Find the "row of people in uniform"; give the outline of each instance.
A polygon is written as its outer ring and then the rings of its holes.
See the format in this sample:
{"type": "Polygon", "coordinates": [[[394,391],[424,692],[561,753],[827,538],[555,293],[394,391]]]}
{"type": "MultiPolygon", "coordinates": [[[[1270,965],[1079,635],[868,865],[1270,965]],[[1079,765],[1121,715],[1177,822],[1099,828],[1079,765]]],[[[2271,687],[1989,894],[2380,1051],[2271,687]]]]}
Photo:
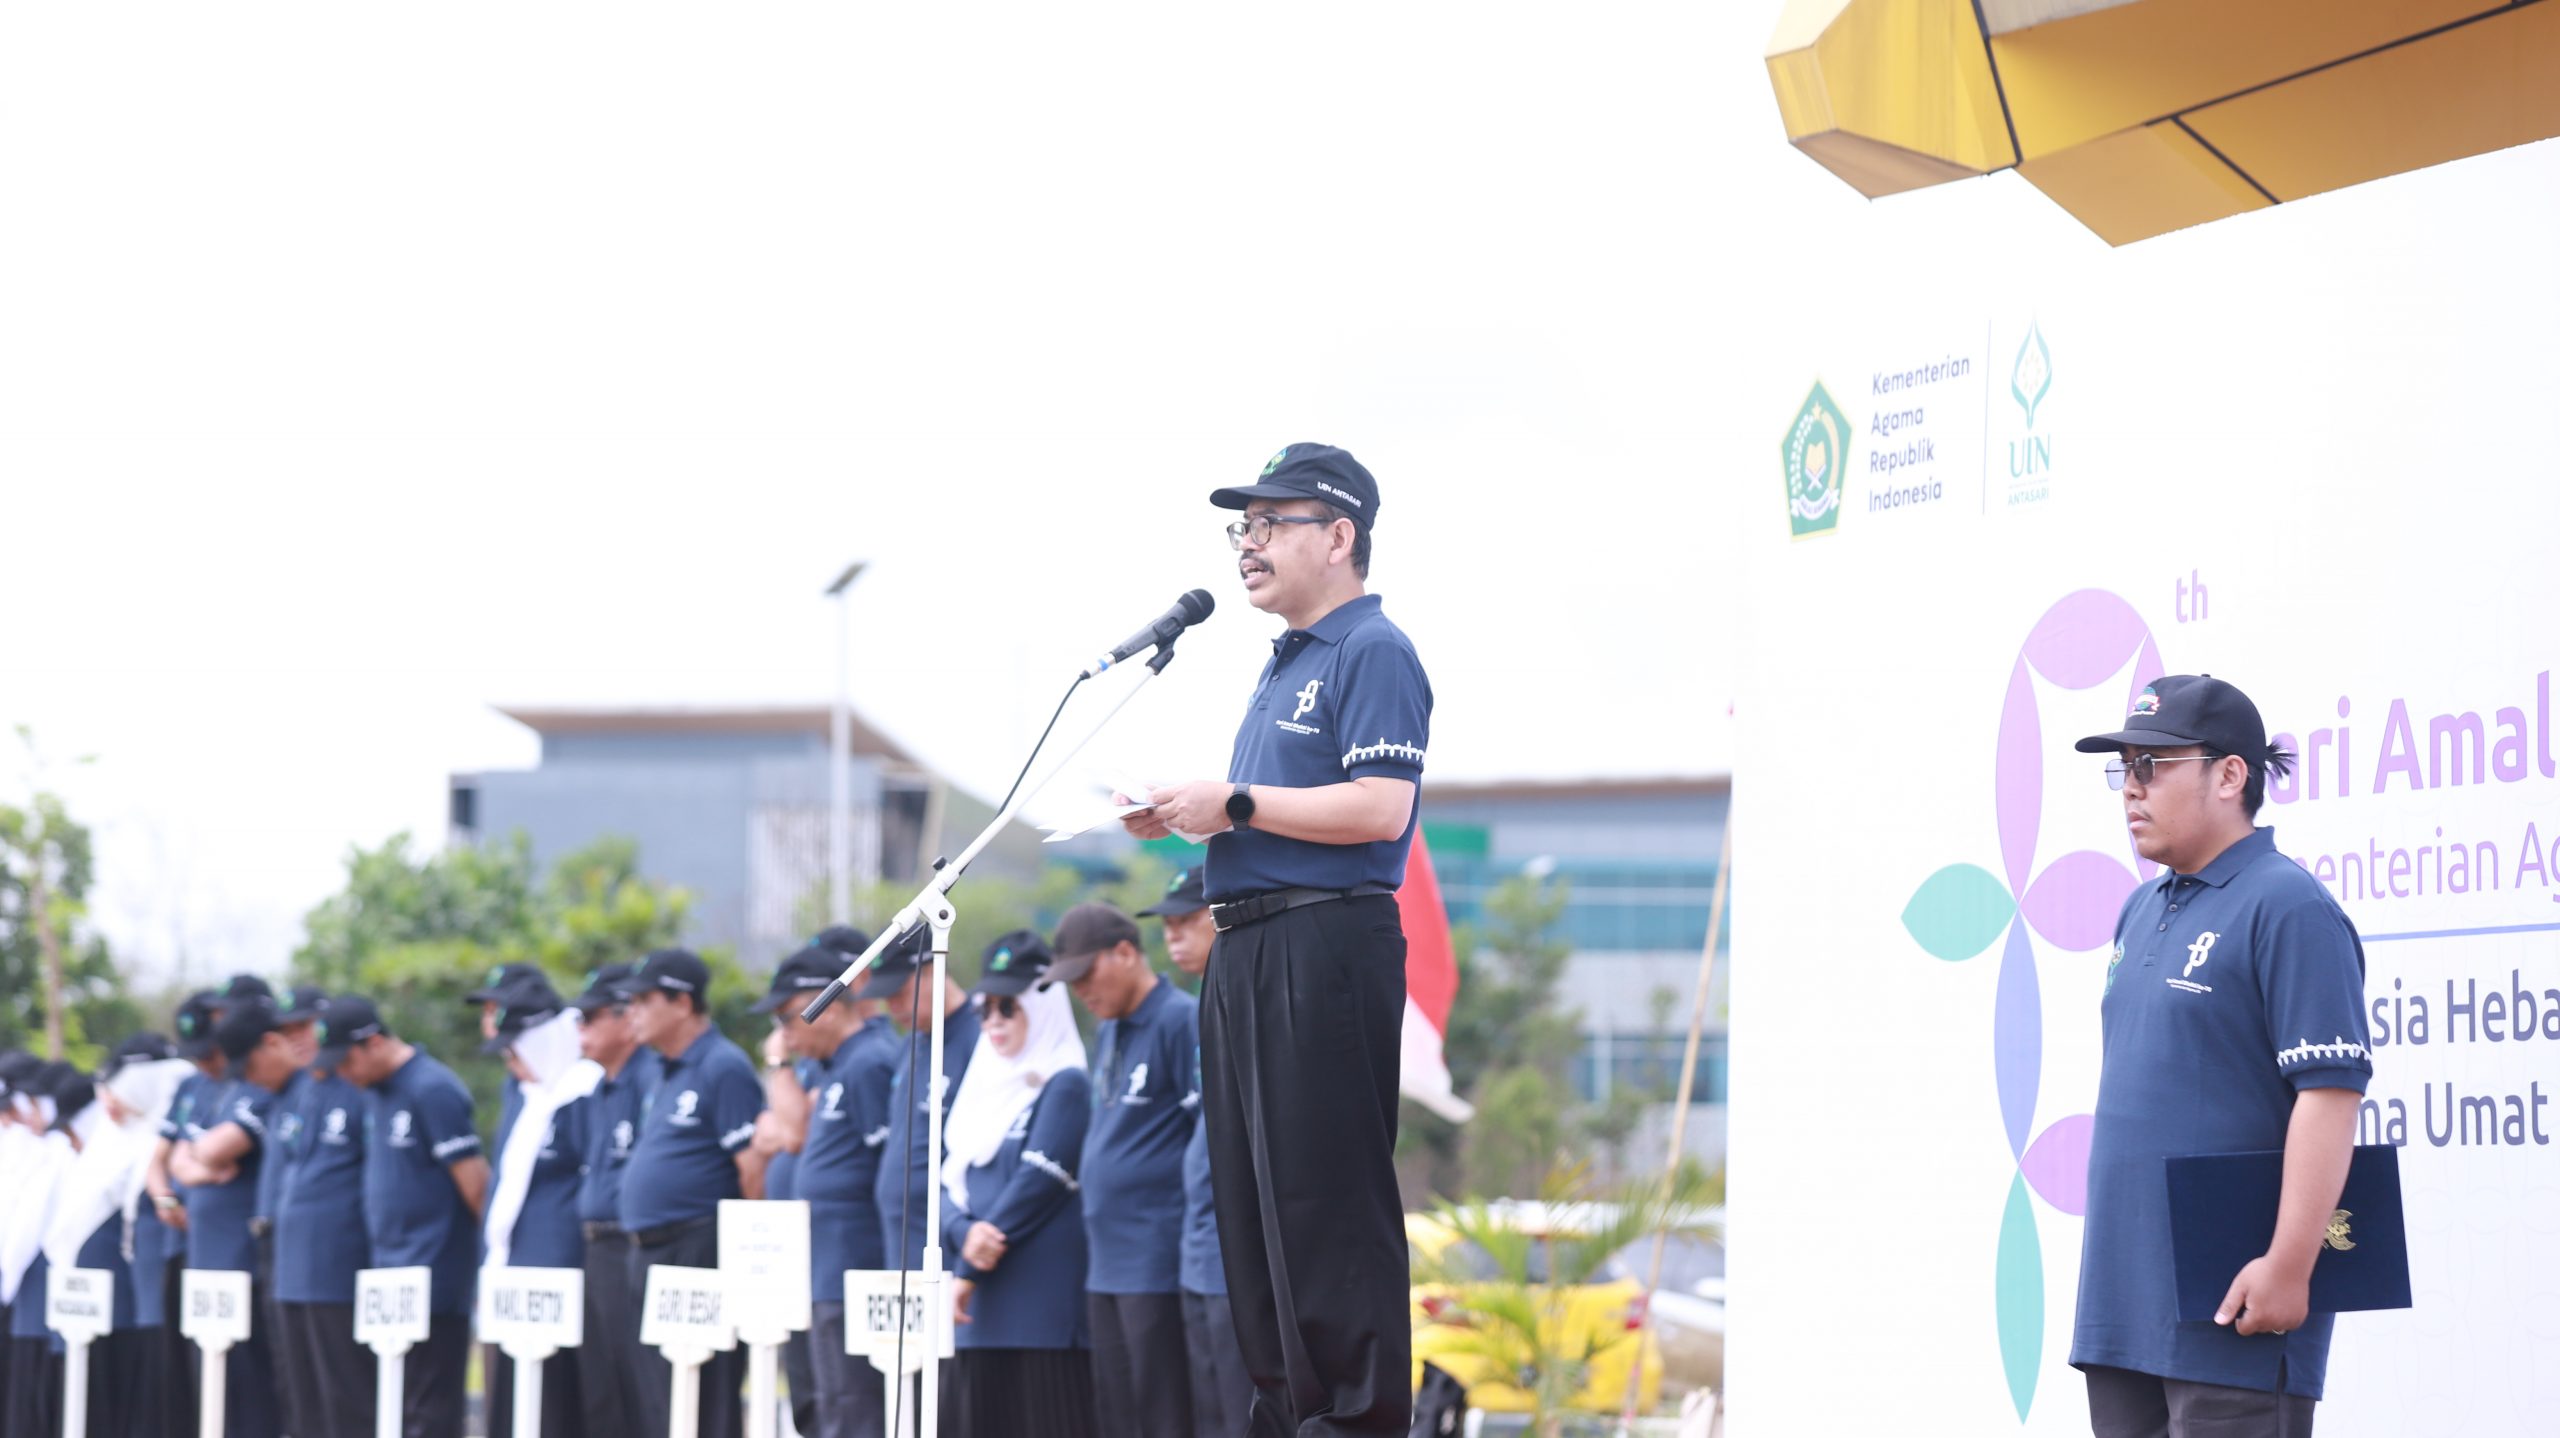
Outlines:
{"type": "MultiPolygon", "coordinates": [[[[62,1350],[43,1323],[46,1263],[107,1269],[116,1281],[115,1335],[92,1350],[92,1433],[192,1432],[197,1358],[173,1319],[182,1267],[250,1272],[257,1326],[228,1356],[226,1432],[236,1438],[332,1438],[373,1433],[376,1360],[354,1340],[354,1275],[368,1266],[430,1269],[431,1333],[405,1358],[403,1430],[415,1438],[459,1438],[475,1273],[484,1263],[583,1269],[586,1341],[545,1367],[543,1431],[555,1435],[667,1432],[670,1370],[637,1331],[648,1266],[717,1267],[716,1207],[724,1198],[794,1198],[810,1204],[813,1327],[784,1350],[799,1430],[816,1438],[881,1434],[891,1397],[873,1367],[844,1353],[843,1271],[921,1264],[928,1184],[939,1185],[960,1357],[944,1374],[943,1432],[961,1435],[1230,1435],[1242,1432],[1251,1392],[1227,1314],[1200,1122],[1196,1003],[1150,964],[1137,922],[1105,904],[1071,909],[1050,940],[1022,930],[988,947],[975,988],[931,984],[921,935],[890,950],[854,994],[811,1022],[799,1012],[869,941],[833,928],[782,962],[756,1009],[775,1016],[762,1070],[711,1024],[709,968],[682,948],[602,969],[565,999],[533,965],[504,966],[468,995],[509,1072],[494,1142],[482,1145],[465,1085],[361,996],[275,990],[248,975],[182,1005],[175,1040],[137,1035],[94,1078],[17,1054],[0,1061],[0,1264],[11,1342],[0,1398],[12,1434],[58,1432],[62,1350]],[[929,1152],[925,1034],[939,1003],[945,1018],[945,1143],[929,1152]],[[1100,1023],[1090,1058],[1065,996],[1071,991],[1100,1023]]],[[[1178,875],[1156,907],[1177,965],[1200,974],[1213,937],[1196,870],[1178,875]]],[[[704,1369],[699,1433],[720,1438],[738,1431],[744,1355],[733,1350],[704,1369]]],[[[486,1410],[492,1438],[511,1428],[511,1366],[489,1354],[486,1410]]]]}

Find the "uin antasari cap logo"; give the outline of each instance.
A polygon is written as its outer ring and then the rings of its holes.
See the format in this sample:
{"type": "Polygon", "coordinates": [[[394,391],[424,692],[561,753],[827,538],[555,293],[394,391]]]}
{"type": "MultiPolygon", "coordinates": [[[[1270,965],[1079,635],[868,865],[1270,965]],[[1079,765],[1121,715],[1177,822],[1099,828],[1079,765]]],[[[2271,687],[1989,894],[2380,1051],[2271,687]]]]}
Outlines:
{"type": "Polygon", "coordinates": [[[1013,951],[1008,947],[998,948],[989,961],[989,967],[992,971],[1001,972],[1009,968],[1014,958],[1013,951]]]}
{"type": "MultiPolygon", "coordinates": [[[[2131,666],[2130,686],[2146,686],[2165,671],[2155,642],[2140,614],[2116,594],[2090,588],[2065,596],[2036,620],[2011,667],[1997,733],[1992,806],[2000,853],[1999,872],[1969,863],[1950,863],[1925,879],[1902,913],[1904,928],[1928,955],[1953,965],[1999,950],[1989,1023],[1995,1096],[2013,1161],[1991,1266],[1998,1356],[2020,1421],[2028,1418],[2044,1364],[2048,1281],[2036,1202],[2064,1215],[2086,1215],[2091,1114],[2057,1116],[2037,1130],[2045,1025],[2039,945],[2050,955],[2082,955],[2108,945],[2122,901],[2152,865],[2099,849],[2063,853],[2037,867],[2045,773],[2039,688],[2074,693],[2110,685],[2131,666]]],[[[2088,968],[2065,959],[2051,970],[2081,983],[2088,968]]],[[[2104,982],[2111,984],[2121,954],[2110,954],[2104,982]]]]}
{"type": "Polygon", "coordinates": [[[2051,387],[2052,375],[2049,350],[2037,324],[2031,322],[2030,330],[2023,339],[2013,366],[2011,385],[2013,397],[2022,408],[2026,427],[2032,431],[2035,424],[2036,411],[2051,387]]]}
{"type": "Polygon", "coordinates": [[[1288,447],[1284,447],[1269,458],[1261,473],[1263,477],[1267,477],[1276,471],[1287,459],[1289,451],[1288,447]]]}
{"type": "Polygon", "coordinates": [[[2155,716],[2159,710],[2160,700],[2155,687],[2147,685],[2137,698],[2128,714],[2128,719],[2141,719],[2155,716]]]}
{"type": "Polygon", "coordinates": [[[1176,870],[1164,887],[1164,891],[1167,895],[1171,895],[1180,889],[1188,880],[1191,871],[1187,868],[1176,870]]]}
{"type": "Polygon", "coordinates": [[[1843,476],[1847,465],[1849,426],[1844,414],[1817,380],[1801,406],[1782,444],[1782,463],[1793,535],[1796,539],[1835,530],[1841,510],[1843,476]]]}

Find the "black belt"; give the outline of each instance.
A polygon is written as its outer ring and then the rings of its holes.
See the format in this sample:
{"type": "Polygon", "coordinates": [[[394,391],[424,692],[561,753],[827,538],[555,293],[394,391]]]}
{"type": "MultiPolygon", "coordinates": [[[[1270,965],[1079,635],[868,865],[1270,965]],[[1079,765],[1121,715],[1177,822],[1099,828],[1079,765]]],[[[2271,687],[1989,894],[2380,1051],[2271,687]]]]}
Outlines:
{"type": "Polygon", "coordinates": [[[582,1222],[581,1227],[584,1239],[589,1242],[596,1242],[601,1240],[628,1237],[627,1232],[618,1222],[595,1220],[582,1222]]]}
{"type": "Polygon", "coordinates": [[[1348,898],[1393,894],[1396,890],[1383,884],[1365,884],[1346,890],[1333,890],[1299,887],[1279,890],[1227,903],[1211,905],[1214,928],[1221,932],[1237,929],[1298,908],[1348,898]]]}
{"type": "Polygon", "coordinates": [[[645,1247],[658,1246],[697,1230],[711,1226],[717,1220],[712,1215],[689,1220],[685,1220],[649,1229],[625,1230],[635,1246],[645,1247]]]}
{"type": "Polygon", "coordinates": [[[273,1232],[273,1222],[270,1218],[253,1216],[247,1220],[247,1231],[253,1239],[264,1239],[273,1232]]]}

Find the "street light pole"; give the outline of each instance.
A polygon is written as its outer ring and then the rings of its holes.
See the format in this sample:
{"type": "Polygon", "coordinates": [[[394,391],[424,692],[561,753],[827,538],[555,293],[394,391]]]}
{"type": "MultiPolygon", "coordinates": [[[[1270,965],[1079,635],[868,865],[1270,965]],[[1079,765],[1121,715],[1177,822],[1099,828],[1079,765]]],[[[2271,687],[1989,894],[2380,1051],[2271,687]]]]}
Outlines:
{"type": "Polygon", "coordinates": [[[830,773],[829,864],[830,883],[829,922],[842,925],[851,922],[852,901],[851,726],[849,589],[865,568],[864,560],[851,563],[824,592],[836,602],[836,685],[831,728],[830,773]]]}

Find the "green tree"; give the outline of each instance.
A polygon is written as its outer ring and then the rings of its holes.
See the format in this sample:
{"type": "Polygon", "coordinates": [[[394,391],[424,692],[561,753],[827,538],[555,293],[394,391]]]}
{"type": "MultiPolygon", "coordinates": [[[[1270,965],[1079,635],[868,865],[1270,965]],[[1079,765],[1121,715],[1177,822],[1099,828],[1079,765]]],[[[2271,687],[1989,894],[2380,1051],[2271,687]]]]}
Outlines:
{"type": "Polygon", "coordinates": [[[1562,1007],[1558,993],[1572,947],[1555,935],[1570,895],[1566,883],[1526,872],[1506,879],[1485,899],[1482,921],[1457,926],[1451,938],[1460,979],[1443,1044],[1454,1087],[1476,1105],[1476,1117],[1465,1125],[1453,1125],[1414,1104],[1405,1104],[1399,1148],[1410,1186],[1427,1193],[1522,1192],[1563,1151],[1567,1136],[1571,1062],[1582,1046],[1579,1013],[1562,1007]]]}
{"type": "Polygon", "coordinates": [[[71,816],[63,799],[43,787],[44,773],[28,729],[16,730],[34,773],[33,791],[23,804],[0,804],[0,1047],[27,1047],[89,1068],[103,1057],[107,1047],[143,1025],[140,1010],[131,1000],[102,938],[81,929],[95,872],[91,832],[71,816]]]}
{"type": "MultiPolygon", "coordinates": [[[[462,999],[502,963],[538,964],[565,997],[583,986],[586,974],[604,963],[636,961],[649,950],[678,943],[690,899],[684,890],[645,878],[634,843],[610,836],[564,855],[539,875],[524,836],[418,855],[408,834],[349,853],[347,886],[306,916],[306,940],[291,962],[295,980],[365,995],[379,1006],[390,1030],[449,1064],[472,1089],[486,1123],[505,1074],[500,1060],[480,1055],[479,1010],[462,999]]],[[[741,972],[725,947],[701,951],[713,975],[713,1015],[725,1034],[753,1052],[766,1026],[747,1010],[764,989],[741,972]]]]}

